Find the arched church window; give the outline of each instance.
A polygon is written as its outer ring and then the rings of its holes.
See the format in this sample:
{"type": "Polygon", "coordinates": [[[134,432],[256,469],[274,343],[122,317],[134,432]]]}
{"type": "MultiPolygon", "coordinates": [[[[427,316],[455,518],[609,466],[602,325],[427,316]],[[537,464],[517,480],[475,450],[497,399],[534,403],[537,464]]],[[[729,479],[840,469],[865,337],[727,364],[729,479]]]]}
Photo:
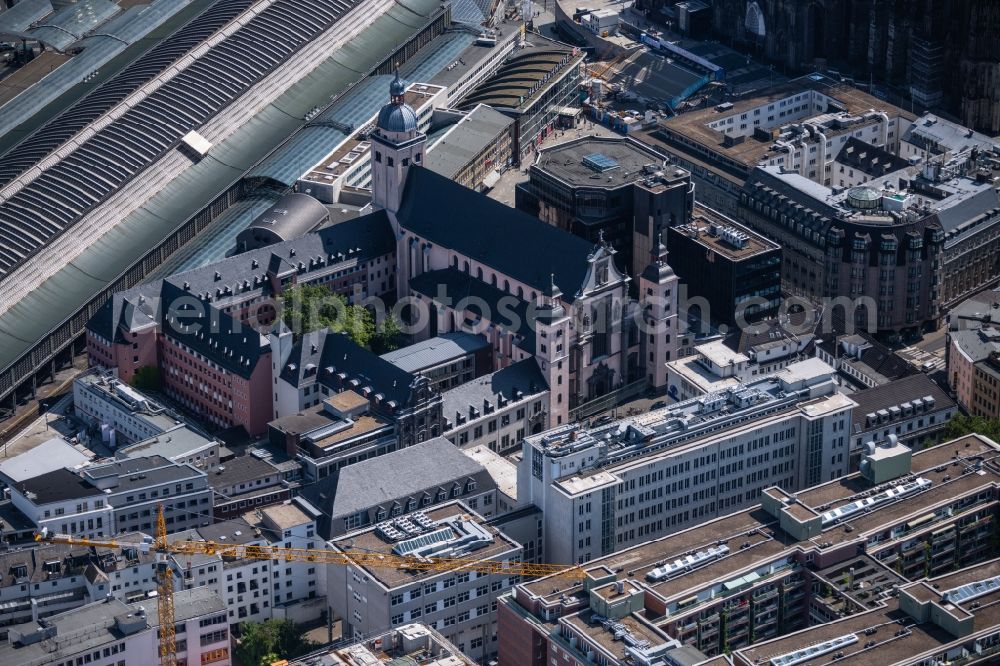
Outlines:
{"type": "Polygon", "coordinates": [[[766,37],[766,31],[764,15],[757,2],[755,0],[748,3],[745,21],[745,27],[748,32],[759,37],[766,37]]]}

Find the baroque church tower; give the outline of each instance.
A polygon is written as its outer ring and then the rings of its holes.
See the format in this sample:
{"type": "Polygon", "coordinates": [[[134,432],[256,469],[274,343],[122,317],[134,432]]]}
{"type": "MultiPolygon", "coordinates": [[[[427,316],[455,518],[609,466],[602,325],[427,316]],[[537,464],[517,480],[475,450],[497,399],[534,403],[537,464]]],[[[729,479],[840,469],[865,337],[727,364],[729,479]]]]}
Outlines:
{"type": "Polygon", "coordinates": [[[419,131],[417,113],[405,101],[405,87],[397,72],[395,78],[390,85],[390,102],[381,109],[378,116],[376,128],[370,136],[371,148],[372,204],[377,209],[383,209],[392,214],[399,210],[407,173],[411,166],[419,166],[423,164],[426,146],[426,136],[419,131]]]}

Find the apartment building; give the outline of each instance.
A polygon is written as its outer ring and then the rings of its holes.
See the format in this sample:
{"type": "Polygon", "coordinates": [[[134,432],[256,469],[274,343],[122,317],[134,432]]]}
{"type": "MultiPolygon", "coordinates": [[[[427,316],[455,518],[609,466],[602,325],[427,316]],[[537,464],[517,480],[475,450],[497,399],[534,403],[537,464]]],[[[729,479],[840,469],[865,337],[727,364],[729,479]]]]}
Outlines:
{"type": "MultiPolygon", "coordinates": [[[[970,620],[980,606],[963,605],[970,600],[953,593],[961,584],[978,582],[982,593],[996,595],[997,563],[981,564],[993,556],[990,543],[996,538],[997,480],[1000,473],[1000,445],[975,434],[918,452],[891,441],[868,448],[861,472],[791,493],[771,486],[760,496],[763,503],[707,521],[672,535],[624,548],[587,564],[581,584],[551,577],[522,583],[499,604],[500,662],[526,665],[558,663],[675,663],[666,655],[685,647],[695,663],[728,653],[739,664],[792,664],[826,655],[826,659],[855,659],[864,663],[922,663],[924,652],[955,654],[953,640],[972,645],[976,636],[1000,633],[1000,617],[991,611],[970,620]],[[945,595],[964,608],[936,614],[924,604],[945,595]],[[925,579],[948,581],[955,580],[931,595],[921,588],[925,579]],[[940,631],[949,626],[960,631],[940,631]]],[[[993,641],[980,644],[995,650],[993,641]]]]}
{"type": "MultiPolygon", "coordinates": [[[[127,664],[152,664],[158,662],[158,612],[155,600],[128,604],[113,597],[57,615],[12,628],[5,644],[0,644],[0,662],[7,664],[91,664],[95,666],[123,666],[127,664]]],[[[215,592],[204,587],[179,592],[175,594],[176,656],[178,662],[208,666],[227,666],[231,664],[229,627],[225,605],[215,592]]]]}
{"type": "Polygon", "coordinates": [[[776,484],[793,491],[844,475],[848,471],[851,417],[855,402],[837,391],[829,366],[812,359],[791,365],[773,375],[592,429],[574,423],[525,438],[518,473],[518,502],[536,504],[544,513],[543,562],[584,563],[615,551],[722,516],[757,502],[764,488],[776,484]]]}
{"type": "Polygon", "coordinates": [[[175,427],[180,424],[179,418],[164,407],[132,387],[118,380],[112,372],[92,371],[76,379],[73,384],[73,402],[75,415],[95,429],[100,429],[102,437],[113,448],[152,438],[175,427]]]}
{"type": "MultiPolygon", "coordinates": [[[[419,621],[438,631],[468,657],[479,662],[496,651],[496,621],[497,599],[518,582],[517,578],[466,571],[419,571],[358,565],[333,567],[328,572],[328,601],[332,615],[343,620],[343,636],[370,636],[419,621]]],[[[463,502],[453,502],[428,511],[345,534],[329,543],[330,547],[340,551],[378,552],[400,556],[431,557],[436,553],[447,552],[449,557],[462,557],[475,553],[476,560],[521,561],[522,547],[487,524],[463,502]]]]}

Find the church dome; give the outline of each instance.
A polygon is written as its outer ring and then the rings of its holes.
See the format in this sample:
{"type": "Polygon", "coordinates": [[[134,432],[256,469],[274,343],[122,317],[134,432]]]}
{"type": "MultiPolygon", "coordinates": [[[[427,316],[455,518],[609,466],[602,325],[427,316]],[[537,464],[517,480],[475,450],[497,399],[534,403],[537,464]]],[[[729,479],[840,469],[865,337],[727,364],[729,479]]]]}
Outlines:
{"type": "Polygon", "coordinates": [[[391,103],[383,107],[379,114],[377,123],[379,129],[392,132],[407,132],[417,130],[418,124],[417,116],[414,110],[408,105],[404,103],[401,104],[391,103]]]}
{"type": "Polygon", "coordinates": [[[394,79],[390,84],[390,103],[383,107],[379,114],[377,124],[378,128],[390,132],[407,132],[416,131],[418,126],[417,116],[414,110],[405,103],[405,86],[397,71],[394,79]]]}

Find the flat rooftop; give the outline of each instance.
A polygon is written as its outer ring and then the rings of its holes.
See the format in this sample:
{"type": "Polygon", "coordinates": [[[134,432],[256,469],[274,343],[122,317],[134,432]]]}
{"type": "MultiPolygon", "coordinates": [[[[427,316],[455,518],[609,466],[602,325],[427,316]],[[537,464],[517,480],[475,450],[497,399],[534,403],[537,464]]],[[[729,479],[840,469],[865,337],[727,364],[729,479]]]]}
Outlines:
{"type": "MultiPolygon", "coordinates": [[[[757,165],[773,143],[773,139],[762,141],[749,135],[744,142],[728,146],[723,145],[723,133],[709,127],[710,123],[749,111],[755,108],[805,92],[814,91],[821,93],[838,103],[834,110],[842,110],[852,114],[862,114],[870,110],[884,111],[891,117],[901,117],[912,121],[916,116],[880,99],[840,82],[819,74],[813,74],[782,83],[749,97],[732,100],[731,105],[719,110],[715,107],[709,107],[680,114],[663,122],[661,128],[684,138],[686,143],[690,142],[712,151],[720,153],[748,170],[757,165]]],[[[789,119],[768,122],[768,128],[773,129],[796,121],[789,119]]],[[[804,118],[822,115],[830,109],[824,108],[807,114],[804,118]]]]}
{"type": "MultiPolygon", "coordinates": [[[[485,546],[470,552],[468,556],[477,560],[491,559],[520,549],[519,545],[505,536],[495,528],[486,524],[480,516],[472,513],[464,504],[453,502],[423,512],[432,521],[443,521],[449,518],[467,516],[477,525],[492,537],[492,542],[485,546]]],[[[394,549],[400,541],[391,541],[379,534],[376,526],[346,534],[330,542],[340,550],[388,555],[394,555],[394,549]]],[[[377,568],[366,565],[358,565],[390,590],[429,577],[444,575],[440,572],[407,570],[392,567],[381,567],[377,568]]]]}
{"type": "MultiPolygon", "coordinates": [[[[957,638],[932,622],[917,623],[899,607],[899,598],[888,598],[880,608],[850,616],[841,620],[818,625],[778,638],[740,649],[736,653],[748,663],[768,663],[772,659],[840,637],[854,636],[857,640],[851,644],[836,649],[844,655],[839,661],[847,663],[883,664],[887,666],[902,663],[914,663],[917,656],[929,651],[940,650],[951,644],[964,642],[968,638],[957,638]],[[865,634],[873,628],[876,632],[865,634]]],[[[934,591],[944,591],[969,583],[981,581],[1000,575],[1000,561],[994,560],[936,578],[926,580],[926,587],[923,583],[904,587],[920,600],[936,601],[939,594],[928,595],[927,585],[934,591]]],[[[973,616],[973,633],[995,628],[1000,622],[1000,591],[976,598],[977,604],[948,603],[949,612],[956,617],[973,616]]],[[[817,656],[815,663],[824,663],[833,655],[817,656]]]]}
{"type": "Polygon", "coordinates": [[[568,185],[576,187],[597,187],[610,189],[627,185],[648,178],[652,172],[666,170],[666,156],[631,138],[603,137],[583,137],[540,150],[530,169],[540,171],[568,185]]]}
{"type": "MultiPolygon", "coordinates": [[[[564,621],[576,629],[580,634],[588,637],[596,644],[613,654],[619,654],[622,648],[622,641],[615,636],[616,632],[607,630],[600,621],[593,620],[596,614],[589,610],[566,617],[564,621]]],[[[617,625],[626,630],[632,637],[638,641],[646,640],[651,645],[663,644],[671,640],[668,636],[643,623],[634,616],[628,615],[615,621],[617,625]]]]}
{"type": "MultiPolygon", "coordinates": [[[[708,585],[737,578],[741,572],[765,565],[793,552],[797,548],[813,549],[839,545],[865,538],[866,534],[898,524],[909,516],[925,514],[937,505],[994,485],[1000,480],[1000,474],[991,464],[1000,458],[1000,452],[978,436],[969,436],[913,453],[912,476],[932,480],[930,489],[881,506],[874,507],[856,519],[830,526],[813,539],[799,542],[780,528],[776,519],[758,505],[646,543],[594,560],[589,566],[621,571],[626,580],[643,581],[647,588],[668,600],[683,595],[689,595],[708,585]],[[707,549],[724,543],[731,549],[728,555],[678,577],[659,582],[646,581],[645,575],[654,568],[695,551],[707,549]],[[956,449],[967,459],[983,460],[983,474],[972,471],[963,474],[964,465],[972,465],[973,460],[952,464],[956,449]],[[845,523],[851,526],[851,532],[844,531],[845,523]]],[[[795,495],[801,506],[800,515],[808,518],[855,499],[873,486],[857,473],[795,495]]],[[[554,593],[553,580],[544,578],[521,585],[541,597],[570,593],[566,588],[554,593]]],[[[566,587],[560,582],[555,587],[566,587]]]]}
{"type": "Polygon", "coordinates": [[[691,221],[686,224],[672,228],[675,232],[692,240],[713,253],[734,261],[740,261],[752,258],[768,252],[780,250],[778,245],[722,214],[696,205],[691,221]]]}

